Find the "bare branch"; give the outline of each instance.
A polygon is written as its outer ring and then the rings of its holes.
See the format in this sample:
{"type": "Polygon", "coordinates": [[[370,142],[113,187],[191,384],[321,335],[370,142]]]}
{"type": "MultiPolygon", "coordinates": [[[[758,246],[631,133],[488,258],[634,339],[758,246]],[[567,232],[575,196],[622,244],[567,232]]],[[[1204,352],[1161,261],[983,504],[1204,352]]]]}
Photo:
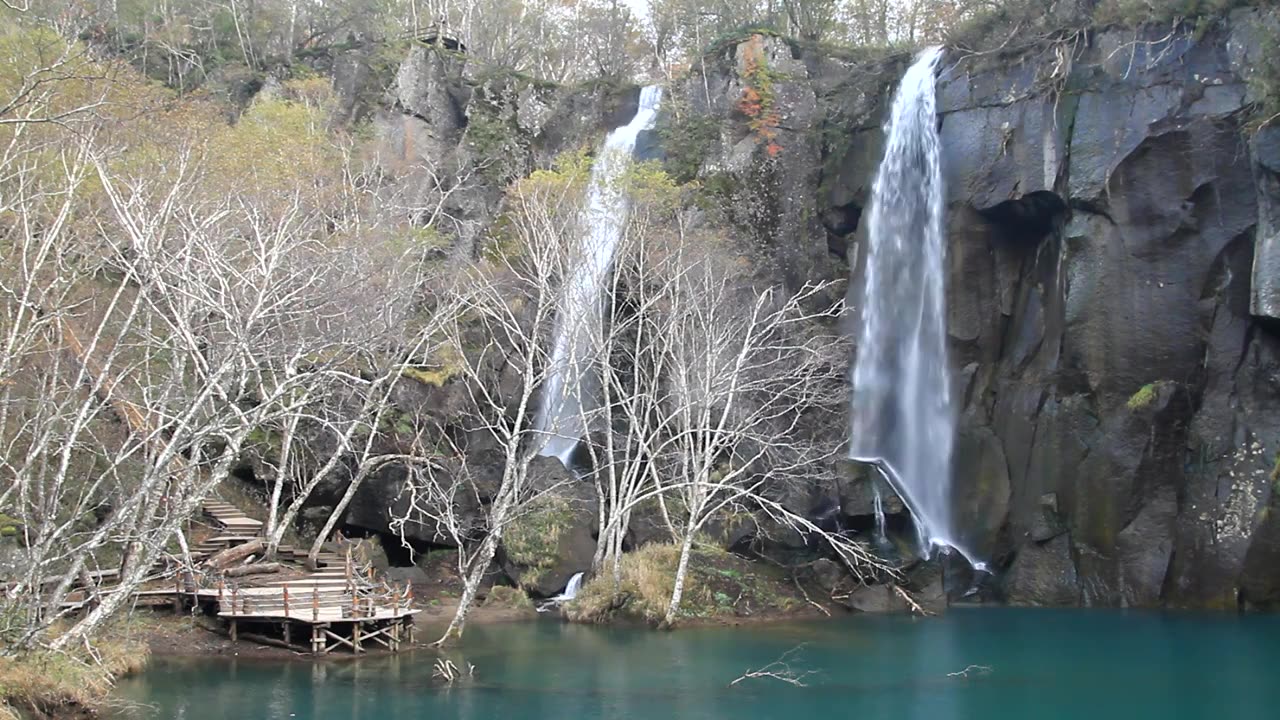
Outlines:
{"type": "Polygon", "coordinates": [[[798,687],[806,687],[806,679],[817,674],[816,670],[799,670],[793,667],[793,663],[800,660],[800,656],[807,643],[802,643],[784,653],[776,660],[758,669],[749,670],[729,683],[728,687],[732,687],[747,679],[769,679],[789,684],[798,687]]]}

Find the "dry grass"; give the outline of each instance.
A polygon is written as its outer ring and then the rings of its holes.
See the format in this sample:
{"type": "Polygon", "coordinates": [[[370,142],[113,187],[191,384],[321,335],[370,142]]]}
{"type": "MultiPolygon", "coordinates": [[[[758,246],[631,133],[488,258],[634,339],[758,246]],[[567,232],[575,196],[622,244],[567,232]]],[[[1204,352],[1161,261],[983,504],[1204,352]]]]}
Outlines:
{"type": "Polygon", "coordinates": [[[496,585],[490,589],[484,603],[485,607],[507,608],[513,610],[530,611],[534,610],[534,604],[525,592],[517,588],[496,585]]]}
{"type": "Polygon", "coordinates": [[[103,706],[117,678],[141,671],[150,659],[146,639],[148,621],[137,618],[119,622],[105,629],[93,645],[92,650],[81,648],[72,651],[58,652],[36,649],[11,657],[0,658],[0,719],[23,717],[22,713],[57,717],[73,707],[93,711],[103,706]]]}
{"type": "MultiPolygon", "coordinates": [[[[769,568],[751,563],[707,542],[695,543],[686,579],[679,616],[683,618],[709,618],[731,616],[747,616],[761,612],[787,611],[799,602],[792,596],[791,589],[780,577],[773,577],[769,568]]],[[[622,580],[616,587],[611,573],[594,578],[581,589],[576,599],[565,607],[567,616],[575,622],[602,623],[618,617],[634,619],[657,625],[663,620],[674,588],[674,577],[679,558],[679,545],[672,543],[652,543],[622,557],[622,580]]]]}

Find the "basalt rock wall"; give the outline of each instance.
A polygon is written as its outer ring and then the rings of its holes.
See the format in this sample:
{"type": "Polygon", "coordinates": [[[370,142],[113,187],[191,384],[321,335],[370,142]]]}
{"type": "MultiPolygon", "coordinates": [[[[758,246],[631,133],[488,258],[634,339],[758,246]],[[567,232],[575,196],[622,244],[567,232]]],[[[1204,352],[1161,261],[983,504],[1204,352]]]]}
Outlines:
{"type": "MultiPolygon", "coordinates": [[[[1017,604],[1130,606],[1263,607],[1280,605],[1280,272],[1280,126],[1257,128],[1254,107],[1265,91],[1268,39],[1280,32],[1275,11],[1244,10],[1208,30],[1101,29],[1002,55],[970,56],[950,52],[940,75],[939,107],[949,211],[948,329],[961,417],[955,465],[956,507],[971,543],[997,570],[993,590],[998,599],[1017,604]]],[[[718,118],[718,132],[697,162],[699,178],[721,189],[744,239],[760,249],[762,271],[787,285],[850,276],[851,323],[856,323],[865,223],[860,222],[880,155],[888,101],[910,57],[842,61],[776,38],[758,36],[720,51],[679,90],[690,109],[718,118]],[[750,104],[763,90],[769,104],[763,115],[750,104]]],[[[838,488],[817,489],[797,505],[838,502],[849,526],[870,512],[865,477],[853,474],[838,488]]]]}

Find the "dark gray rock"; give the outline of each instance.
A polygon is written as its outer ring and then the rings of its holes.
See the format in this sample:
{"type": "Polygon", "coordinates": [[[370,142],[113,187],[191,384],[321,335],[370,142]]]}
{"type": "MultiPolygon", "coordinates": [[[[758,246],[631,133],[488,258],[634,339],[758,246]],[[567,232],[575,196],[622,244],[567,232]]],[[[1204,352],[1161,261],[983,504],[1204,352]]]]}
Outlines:
{"type": "Polygon", "coordinates": [[[909,611],[907,604],[887,585],[871,585],[861,587],[852,592],[843,603],[850,610],[863,613],[900,613],[909,611]]]}
{"type": "Polygon", "coordinates": [[[847,576],[846,571],[835,561],[825,558],[821,558],[814,562],[810,569],[810,574],[818,586],[829,593],[833,593],[847,576]]]}
{"type": "MultiPolygon", "coordinates": [[[[939,101],[949,208],[948,331],[961,424],[955,455],[956,509],[966,542],[1003,576],[996,580],[1011,603],[1047,605],[1273,607],[1280,603],[1280,531],[1272,473],[1280,438],[1280,134],[1273,126],[1249,140],[1245,124],[1277,13],[1254,9],[1206,32],[1116,29],[1018,56],[954,58],[940,82],[939,101]],[[1036,196],[1056,200],[1059,210],[1016,223],[999,208],[1034,208],[1036,196]]],[[[719,131],[698,174],[724,191],[737,254],[749,259],[753,284],[791,287],[850,275],[848,298],[857,299],[866,231],[863,214],[882,147],[888,100],[909,58],[898,56],[858,64],[824,56],[769,36],[726,46],[674,92],[692,113],[717,118],[719,131]],[[752,61],[769,64],[779,114],[770,134],[762,134],[741,106],[752,61]]],[[[412,181],[415,164],[444,156],[462,168],[472,161],[459,137],[475,111],[473,91],[500,102],[496,112],[518,130],[519,152],[532,165],[608,126],[628,109],[635,88],[569,94],[536,86],[502,94],[442,59],[415,49],[396,81],[395,110],[380,121],[398,177],[412,181]]],[[[870,476],[853,472],[785,491],[780,501],[797,512],[837,506],[843,521],[872,514],[870,476]]],[[[402,506],[403,469],[386,468],[357,496],[348,521],[380,531],[402,506]]],[[[533,591],[548,595],[586,565],[593,512],[584,511],[557,541],[555,568],[533,591]]],[[[494,187],[457,193],[460,246],[469,251],[497,204],[494,187]]],[[[488,488],[500,476],[502,455],[489,442],[460,433],[471,468],[488,488]]],[[[448,386],[404,393],[403,401],[448,424],[451,396],[448,386]]],[[[848,603],[863,611],[905,610],[891,587],[859,588],[848,603]]],[[[659,522],[642,513],[632,530],[633,545],[665,537],[659,522]]],[[[416,518],[412,536],[432,543],[439,530],[416,518]]],[[[932,598],[935,584],[922,578],[912,590],[932,598]]],[[[745,537],[737,527],[718,529],[726,542],[745,537]]],[[[803,546],[798,536],[777,540],[779,547],[803,546]]],[[[504,569],[516,580],[529,570],[513,565],[504,569]]],[[[339,479],[316,502],[332,502],[339,479]]],[[[890,493],[885,512],[903,512],[890,493]]],[[[1077,3],[1061,2],[1053,12],[1070,12],[1077,3]]],[[[645,157],[661,155],[648,139],[645,157]]],[[[841,422],[826,429],[838,441],[841,422]]],[[[846,320],[856,326],[856,302],[846,320]]]]}
{"type": "Polygon", "coordinates": [[[388,567],[383,574],[388,581],[393,584],[402,584],[407,582],[411,584],[426,584],[429,580],[425,571],[421,568],[415,566],[407,567],[397,567],[388,567]]]}
{"type": "MultiPolygon", "coordinates": [[[[1280,272],[1278,145],[1274,129],[1249,139],[1244,117],[1274,12],[1252,10],[1203,35],[1146,28],[1136,48],[1132,30],[1102,30],[1087,42],[992,63],[974,58],[948,65],[938,91],[949,203],[948,332],[962,414],[955,458],[957,516],[986,558],[1007,569],[1003,584],[1010,601],[1042,604],[1234,606],[1250,587],[1259,607],[1271,602],[1280,566],[1264,569],[1272,556],[1269,463],[1278,448],[1274,345],[1280,272]],[[996,207],[1034,191],[1051,191],[1073,211],[1021,225],[1000,216],[996,207]]],[[[880,151],[880,122],[901,69],[886,63],[883,75],[862,76],[857,91],[845,85],[821,96],[828,118],[845,123],[847,136],[828,142],[818,213],[840,203],[865,203],[880,151]]],[[[851,234],[852,299],[861,281],[856,250],[866,245],[860,228],[851,234]]]]}
{"type": "Polygon", "coordinates": [[[1074,606],[1080,603],[1080,589],[1076,569],[1070,553],[1070,544],[1067,536],[1061,535],[1046,543],[1033,543],[1022,546],[1004,578],[1004,592],[1008,603],[1017,605],[1050,606],[1074,606]]]}
{"type": "Polygon", "coordinates": [[[999,439],[989,427],[978,426],[963,428],[956,441],[954,460],[955,467],[964,471],[955,473],[953,492],[956,527],[961,529],[960,541],[965,550],[981,558],[991,558],[996,548],[999,533],[1006,523],[1011,495],[1008,465],[999,439]]]}

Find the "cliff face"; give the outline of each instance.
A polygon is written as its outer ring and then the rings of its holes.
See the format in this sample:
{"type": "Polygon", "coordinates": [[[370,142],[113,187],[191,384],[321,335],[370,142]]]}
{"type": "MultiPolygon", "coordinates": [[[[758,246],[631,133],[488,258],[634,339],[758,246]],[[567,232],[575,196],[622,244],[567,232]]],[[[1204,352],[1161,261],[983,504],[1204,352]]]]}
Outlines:
{"type": "MultiPolygon", "coordinates": [[[[1222,607],[1280,606],[1280,272],[1280,128],[1251,129],[1251,107],[1266,86],[1268,39],[1280,31],[1276,12],[1241,11],[1206,33],[1107,29],[1013,53],[945,59],[938,97],[949,208],[948,328],[955,389],[963,406],[954,468],[957,509],[970,546],[992,561],[995,598],[1017,604],[1222,607]]],[[[697,179],[754,263],[757,279],[797,288],[806,282],[850,278],[848,298],[859,298],[866,208],[882,147],[888,101],[910,58],[840,59],[772,37],[754,36],[710,54],[700,68],[669,90],[658,132],[640,142],[646,153],[664,152],[669,169],[697,179]]],[[[388,107],[378,118],[384,165],[405,188],[407,207],[443,208],[457,252],[471,252],[500,204],[503,178],[578,144],[590,144],[634,113],[637,88],[554,88],[465,66],[463,57],[445,48],[417,47],[402,66],[388,107]]],[[[839,485],[787,498],[793,508],[866,529],[873,511],[870,479],[854,468],[839,485]]],[[[389,466],[359,492],[347,523],[387,533],[388,509],[400,501],[403,470],[389,466]]],[[[407,384],[403,406],[449,425],[456,387],[407,384]]],[[[461,437],[474,472],[496,476],[501,470],[484,438],[461,437]]],[[[553,592],[586,557],[560,558],[542,591],[553,592]]],[[[424,544],[440,541],[432,528],[414,526],[407,533],[424,544]]],[[[586,512],[574,532],[589,539],[591,520],[586,512]]],[[[843,441],[845,428],[827,422],[831,442],[843,441]]],[[[936,575],[926,571],[915,585],[936,585],[936,575]]]]}
{"type": "MultiPolygon", "coordinates": [[[[1013,603],[1072,605],[1255,607],[1280,605],[1280,476],[1280,127],[1253,133],[1247,126],[1266,66],[1266,40],[1280,29],[1278,16],[1251,9],[1200,36],[1190,32],[1104,30],[1008,56],[952,57],[945,62],[938,95],[949,208],[948,323],[955,389],[963,404],[955,466],[958,510],[972,546],[994,561],[999,596],[1013,603]]],[[[866,63],[831,60],[772,38],[756,38],[723,50],[682,88],[691,110],[720,117],[719,133],[699,161],[700,175],[729,187],[730,207],[780,283],[851,275],[850,298],[857,298],[864,226],[860,221],[879,157],[888,98],[909,57],[866,63]],[[743,100],[761,85],[759,65],[768,65],[769,137],[743,100]]],[[[854,477],[836,492],[851,523],[867,513],[865,479],[854,477]]]]}

